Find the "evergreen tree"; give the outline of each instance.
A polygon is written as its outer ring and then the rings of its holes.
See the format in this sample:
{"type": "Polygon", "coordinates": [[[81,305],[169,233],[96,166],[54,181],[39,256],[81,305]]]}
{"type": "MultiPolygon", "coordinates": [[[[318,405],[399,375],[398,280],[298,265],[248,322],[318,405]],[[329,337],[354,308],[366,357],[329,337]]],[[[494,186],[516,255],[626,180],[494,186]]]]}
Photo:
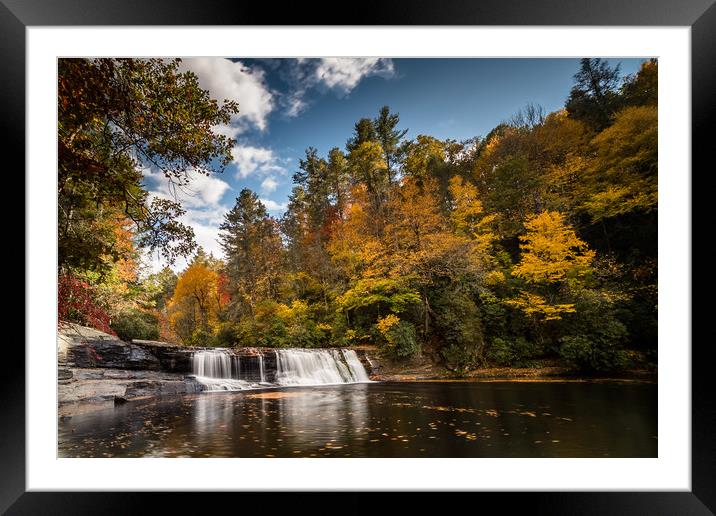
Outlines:
{"type": "Polygon", "coordinates": [[[346,141],[346,151],[349,153],[357,149],[361,144],[369,142],[377,142],[377,136],[375,124],[373,120],[368,118],[362,118],[354,125],[354,134],[346,141]]]}
{"type": "Polygon", "coordinates": [[[234,207],[225,216],[225,220],[220,226],[220,242],[226,258],[225,271],[228,283],[226,287],[230,297],[229,315],[234,318],[252,314],[257,303],[263,299],[276,299],[279,293],[283,253],[283,249],[277,221],[270,217],[256,194],[245,187],[237,199],[234,207]]]}
{"type": "Polygon", "coordinates": [[[388,183],[393,184],[395,177],[397,164],[399,159],[400,143],[407,133],[408,129],[400,130],[396,129],[399,123],[399,114],[395,113],[391,114],[388,106],[383,106],[380,110],[379,115],[373,122],[377,139],[383,149],[384,157],[388,175],[388,183]]]}
{"type": "Polygon", "coordinates": [[[619,65],[612,67],[604,60],[597,58],[583,58],[580,63],[580,69],[574,76],[575,84],[566,103],[566,108],[572,117],[582,120],[597,131],[601,131],[611,123],[614,114],[620,106],[619,88],[620,82],[619,65]]]}

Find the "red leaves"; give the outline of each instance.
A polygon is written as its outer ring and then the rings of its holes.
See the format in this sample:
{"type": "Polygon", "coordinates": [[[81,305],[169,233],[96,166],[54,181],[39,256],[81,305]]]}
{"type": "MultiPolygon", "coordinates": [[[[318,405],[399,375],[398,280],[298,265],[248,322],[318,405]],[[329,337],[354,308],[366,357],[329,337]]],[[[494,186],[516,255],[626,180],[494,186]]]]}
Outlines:
{"type": "Polygon", "coordinates": [[[95,328],[101,331],[113,335],[117,335],[110,327],[110,317],[98,301],[96,290],[89,284],[69,274],[63,274],[58,277],[58,321],[65,321],[74,322],[95,328]]]}

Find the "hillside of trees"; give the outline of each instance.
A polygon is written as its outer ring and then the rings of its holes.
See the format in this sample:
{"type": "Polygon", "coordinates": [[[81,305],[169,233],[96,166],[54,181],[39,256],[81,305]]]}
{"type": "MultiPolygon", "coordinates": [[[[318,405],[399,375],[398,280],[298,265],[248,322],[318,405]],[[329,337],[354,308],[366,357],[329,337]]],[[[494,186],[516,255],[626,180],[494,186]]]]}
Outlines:
{"type": "Polygon", "coordinates": [[[148,165],[162,171],[171,184],[186,185],[188,168],[207,174],[219,173],[230,161],[231,139],[213,133],[211,127],[228,120],[240,107],[211,99],[191,72],[179,73],[177,61],[62,59],[59,68],[59,319],[90,325],[126,338],[158,339],[200,346],[316,347],[374,345],[395,361],[421,357],[458,372],[491,365],[527,366],[545,356],[581,371],[604,371],[628,367],[632,350],[656,360],[657,332],[657,61],[645,61],[638,73],[625,77],[601,59],[583,59],[563,109],[549,114],[531,104],[486,134],[466,141],[442,140],[423,134],[409,140],[397,114],[386,107],[346,128],[345,148],[333,148],[325,155],[310,147],[295,173],[288,209],[280,219],[271,217],[255,193],[243,188],[220,228],[221,260],[195,247],[192,229],[176,221],[183,211],[179,202],[155,199],[149,204],[140,169],[148,165]],[[178,256],[192,256],[189,265],[177,275],[169,267],[148,276],[141,273],[142,250],[160,251],[169,263],[178,256]]]}

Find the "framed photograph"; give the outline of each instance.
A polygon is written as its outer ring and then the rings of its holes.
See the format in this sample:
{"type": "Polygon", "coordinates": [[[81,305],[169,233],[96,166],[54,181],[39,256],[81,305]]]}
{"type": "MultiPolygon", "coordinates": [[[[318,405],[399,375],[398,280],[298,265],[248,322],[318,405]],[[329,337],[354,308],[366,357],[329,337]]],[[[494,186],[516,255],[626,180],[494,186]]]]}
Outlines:
{"type": "MultiPolygon", "coordinates": [[[[642,4],[489,2],[420,6],[408,2],[360,10],[352,20],[314,19],[305,8],[263,9],[226,3],[200,7],[190,2],[60,2],[3,0],[0,10],[6,71],[1,90],[9,153],[26,148],[26,347],[8,346],[2,424],[0,508],[9,514],[127,512],[139,510],[158,492],[313,491],[348,491],[358,505],[375,491],[457,491],[542,514],[714,514],[714,405],[706,382],[710,348],[692,337],[692,219],[692,169],[705,160],[713,112],[715,8],[710,0],[642,4]]],[[[212,494],[172,494],[183,510],[200,510],[212,494]]]]}

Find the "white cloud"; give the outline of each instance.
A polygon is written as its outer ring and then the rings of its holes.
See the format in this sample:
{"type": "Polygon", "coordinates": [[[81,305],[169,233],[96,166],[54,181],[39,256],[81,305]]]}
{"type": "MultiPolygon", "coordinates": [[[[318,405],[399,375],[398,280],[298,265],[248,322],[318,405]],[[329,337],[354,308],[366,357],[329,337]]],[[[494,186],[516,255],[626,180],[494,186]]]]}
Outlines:
{"type": "MultiPolygon", "coordinates": [[[[196,243],[202,247],[208,253],[213,253],[215,257],[222,257],[223,253],[218,240],[218,228],[229,209],[221,203],[224,194],[232,188],[228,183],[214,176],[206,176],[190,170],[187,174],[190,180],[187,186],[173,187],[161,172],[144,169],[143,175],[148,186],[150,200],[155,197],[163,198],[178,201],[187,212],[179,218],[180,222],[194,229],[196,243]]],[[[156,255],[147,257],[151,271],[159,271],[165,264],[164,260],[156,255]]],[[[172,268],[176,271],[182,270],[187,264],[186,260],[178,259],[172,268]]]]}
{"type": "Polygon", "coordinates": [[[315,88],[326,90],[332,90],[340,96],[348,95],[364,78],[371,76],[380,76],[387,79],[395,76],[395,69],[393,61],[389,58],[299,58],[288,60],[284,63],[283,76],[284,80],[291,84],[291,91],[280,96],[278,100],[287,117],[296,117],[307,109],[310,103],[307,99],[310,89],[315,88]]]}
{"type": "Polygon", "coordinates": [[[278,183],[274,177],[270,176],[266,178],[261,182],[260,188],[263,193],[271,193],[277,189],[278,183]]]}
{"type": "Polygon", "coordinates": [[[260,202],[263,203],[267,210],[276,214],[283,214],[287,208],[287,203],[279,203],[275,201],[268,199],[260,198],[260,202]]]}
{"type": "Polygon", "coordinates": [[[191,170],[187,172],[189,183],[185,186],[173,186],[161,172],[153,172],[145,168],[143,175],[151,180],[150,193],[154,195],[179,201],[186,208],[205,208],[218,206],[224,194],[231,188],[228,183],[214,176],[207,176],[191,170]]]}
{"type": "Polygon", "coordinates": [[[286,115],[290,117],[296,117],[305,110],[308,106],[308,104],[303,98],[306,92],[303,90],[296,92],[289,97],[286,101],[287,108],[286,111],[286,115]]]}
{"type": "MultiPolygon", "coordinates": [[[[188,210],[186,215],[179,219],[180,222],[193,228],[197,245],[202,247],[207,254],[213,254],[214,258],[223,258],[223,252],[218,240],[218,223],[214,224],[207,224],[199,223],[191,218],[192,211],[188,210]]],[[[146,252],[145,261],[150,272],[157,272],[167,265],[165,259],[157,252],[150,254],[146,252]]],[[[178,273],[186,268],[192,256],[185,258],[178,258],[171,267],[174,271],[178,273]]]]}
{"type": "Polygon", "coordinates": [[[190,223],[194,230],[195,234],[195,239],[198,245],[202,247],[207,254],[213,254],[214,258],[219,258],[223,257],[223,250],[222,250],[218,240],[218,227],[214,225],[208,225],[196,223],[190,223]]]}
{"type": "Polygon", "coordinates": [[[245,178],[251,174],[256,172],[261,173],[270,173],[272,172],[285,173],[285,169],[280,164],[279,158],[275,155],[271,149],[251,146],[238,145],[233,148],[232,153],[233,161],[237,167],[237,178],[245,178]]]}
{"type": "Polygon", "coordinates": [[[315,70],[315,77],[320,81],[330,88],[338,90],[345,94],[347,94],[354,89],[363,78],[370,76],[392,77],[395,72],[394,66],[392,60],[388,58],[321,58],[315,70]]]}
{"type": "Polygon", "coordinates": [[[222,126],[214,128],[220,133],[234,138],[251,126],[265,131],[267,124],[267,119],[274,106],[274,98],[266,83],[264,71],[259,68],[246,67],[243,63],[222,58],[184,58],[181,65],[182,70],[192,70],[198,77],[201,88],[209,90],[211,96],[221,102],[225,100],[233,100],[239,103],[239,112],[238,116],[233,117],[229,126],[222,126]]]}

